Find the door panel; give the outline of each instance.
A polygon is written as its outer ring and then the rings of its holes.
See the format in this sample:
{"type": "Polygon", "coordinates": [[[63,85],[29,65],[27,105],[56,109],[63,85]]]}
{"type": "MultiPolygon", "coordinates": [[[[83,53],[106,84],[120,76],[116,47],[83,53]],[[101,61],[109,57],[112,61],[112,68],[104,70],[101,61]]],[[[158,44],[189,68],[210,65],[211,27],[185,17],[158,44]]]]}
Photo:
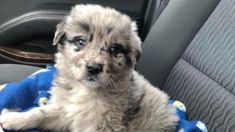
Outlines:
{"type": "Polygon", "coordinates": [[[57,49],[52,46],[52,42],[56,24],[67,14],[73,5],[78,4],[88,4],[86,3],[94,4],[98,4],[113,7],[129,15],[136,21],[139,27],[139,33],[141,33],[144,22],[144,16],[148,5],[148,1],[144,0],[127,0],[123,1],[113,0],[11,0],[5,1],[5,0],[1,0],[0,9],[0,63],[21,63],[25,64],[43,66],[49,63],[53,63],[53,55],[57,49]]]}

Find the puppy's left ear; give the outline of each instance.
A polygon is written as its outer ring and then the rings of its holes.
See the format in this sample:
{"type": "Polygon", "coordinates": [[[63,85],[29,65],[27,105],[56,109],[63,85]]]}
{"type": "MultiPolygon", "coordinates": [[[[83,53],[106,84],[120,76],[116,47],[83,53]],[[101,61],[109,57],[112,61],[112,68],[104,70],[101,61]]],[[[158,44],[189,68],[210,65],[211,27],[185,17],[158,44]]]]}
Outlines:
{"type": "Polygon", "coordinates": [[[132,60],[132,64],[135,66],[137,63],[141,55],[142,48],[140,47],[142,47],[142,43],[140,37],[138,35],[137,31],[137,27],[136,22],[132,22],[131,29],[132,27],[131,31],[132,29],[132,35],[131,39],[132,37],[132,42],[134,46],[132,48],[133,51],[131,59],[132,60]]]}
{"type": "Polygon", "coordinates": [[[53,45],[56,45],[61,42],[61,41],[64,37],[65,35],[64,30],[64,26],[65,24],[63,20],[62,22],[61,22],[56,26],[56,30],[53,41],[53,45]]]}

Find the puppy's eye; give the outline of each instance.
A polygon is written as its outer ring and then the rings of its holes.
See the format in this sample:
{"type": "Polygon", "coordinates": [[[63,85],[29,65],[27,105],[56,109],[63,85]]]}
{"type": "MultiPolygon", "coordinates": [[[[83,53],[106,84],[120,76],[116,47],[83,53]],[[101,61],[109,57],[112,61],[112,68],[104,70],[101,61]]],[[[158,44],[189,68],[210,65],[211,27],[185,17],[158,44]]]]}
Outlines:
{"type": "Polygon", "coordinates": [[[125,54],[127,52],[123,46],[119,44],[113,44],[110,48],[109,50],[110,54],[114,55],[116,58],[117,54],[121,53],[125,54]]]}
{"type": "Polygon", "coordinates": [[[80,36],[76,37],[73,38],[67,40],[69,41],[69,42],[77,46],[85,46],[87,41],[85,40],[87,39],[84,39],[80,36]]]}
{"type": "Polygon", "coordinates": [[[78,39],[75,41],[75,45],[85,46],[86,45],[86,41],[83,39],[78,39]]]}

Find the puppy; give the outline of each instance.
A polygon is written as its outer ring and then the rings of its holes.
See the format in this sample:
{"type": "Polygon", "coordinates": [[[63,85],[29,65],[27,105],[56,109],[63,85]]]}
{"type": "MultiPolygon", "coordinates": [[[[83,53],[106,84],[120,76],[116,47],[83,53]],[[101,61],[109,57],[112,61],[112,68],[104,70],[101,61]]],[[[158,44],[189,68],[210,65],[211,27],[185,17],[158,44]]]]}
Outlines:
{"type": "Polygon", "coordinates": [[[52,96],[49,104],[31,110],[26,112],[12,112],[4,114],[0,117],[0,121],[3,128],[11,130],[24,130],[34,128],[51,131],[72,132],[159,132],[174,131],[176,123],[178,119],[172,106],[168,105],[168,96],[164,93],[152,85],[134,70],[136,64],[141,51],[141,41],[136,32],[137,28],[135,23],[128,16],[108,7],[102,7],[98,5],[78,5],[73,8],[71,12],[57,27],[54,39],[54,45],[58,45],[58,53],[56,53],[56,67],[58,70],[58,74],[55,78],[52,90],[52,96]]]}

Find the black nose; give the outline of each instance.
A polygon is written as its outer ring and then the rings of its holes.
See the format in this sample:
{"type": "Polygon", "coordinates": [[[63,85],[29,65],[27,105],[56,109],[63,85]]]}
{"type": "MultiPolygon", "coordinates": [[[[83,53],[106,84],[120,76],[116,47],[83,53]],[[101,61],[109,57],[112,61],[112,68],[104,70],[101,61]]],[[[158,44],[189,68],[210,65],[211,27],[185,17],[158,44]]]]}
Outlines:
{"type": "Polygon", "coordinates": [[[87,63],[87,67],[86,65],[88,73],[90,73],[91,75],[100,74],[98,73],[102,72],[103,68],[103,65],[101,64],[93,63],[89,63],[88,65],[87,63]]]}

